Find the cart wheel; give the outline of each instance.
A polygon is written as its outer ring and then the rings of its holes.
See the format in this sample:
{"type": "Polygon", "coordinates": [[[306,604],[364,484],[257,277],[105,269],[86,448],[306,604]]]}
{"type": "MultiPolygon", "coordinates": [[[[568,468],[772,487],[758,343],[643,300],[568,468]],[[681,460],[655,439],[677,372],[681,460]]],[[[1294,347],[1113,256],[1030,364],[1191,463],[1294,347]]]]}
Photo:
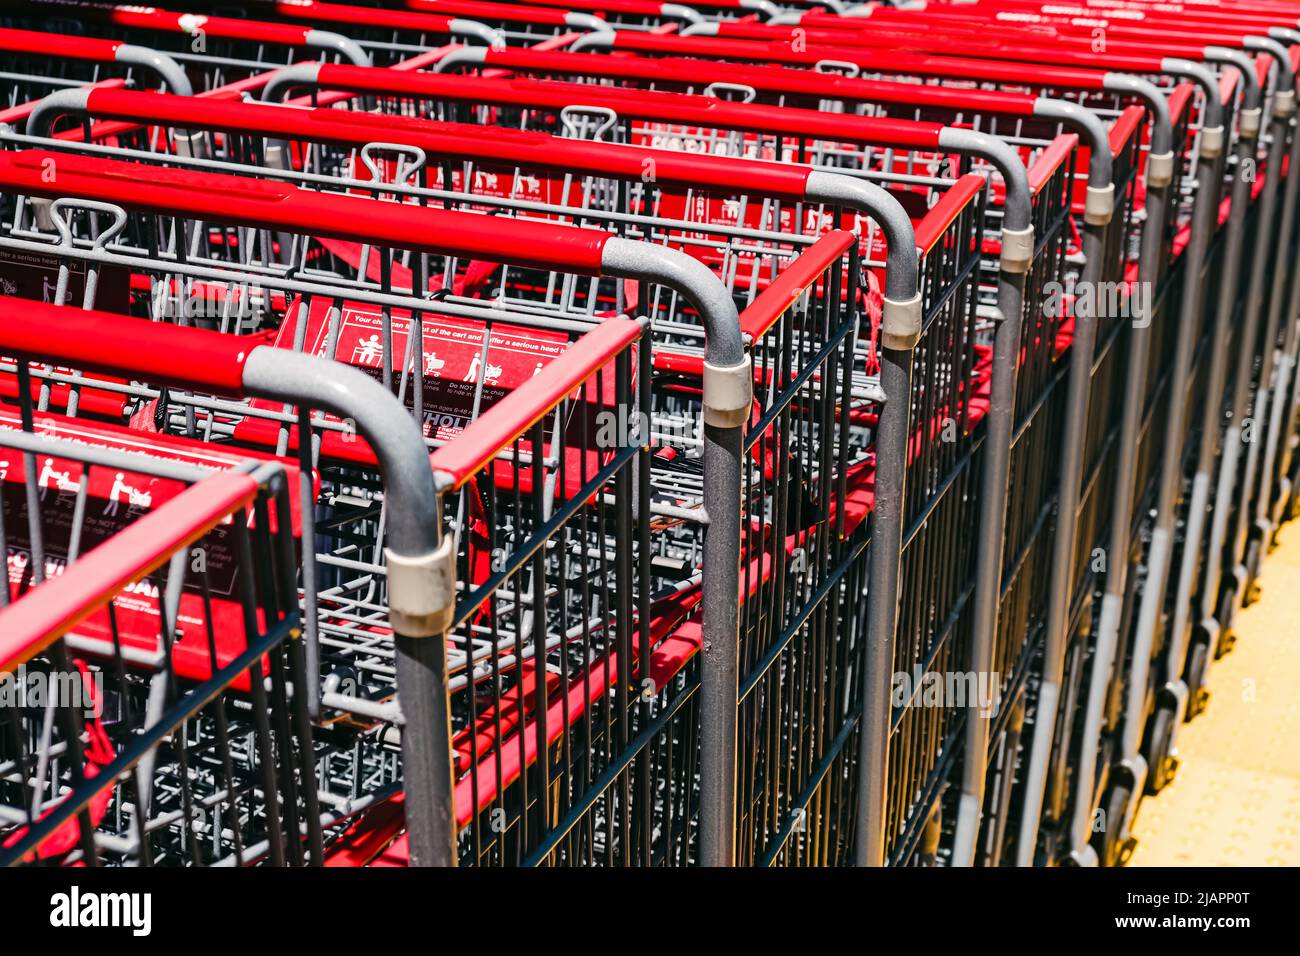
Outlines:
{"type": "Polygon", "coordinates": [[[1246,571],[1246,581],[1242,591],[1242,607],[1248,607],[1257,602],[1260,598],[1262,590],[1258,577],[1259,565],[1261,558],[1261,536],[1258,529],[1252,529],[1247,546],[1244,564],[1246,571]]]}
{"type": "Polygon", "coordinates": [[[1129,785],[1117,784],[1108,790],[1102,804],[1105,814],[1105,830],[1096,835],[1099,865],[1109,867],[1123,865],[1131,855],[1135,839],[1122,840],[1121,836],[1131,795],[1129,785]]]}
{"type": "Polygon", "coordinates": [[[1232,606],[1238,593],[1236,587],[1225,587],[1221,594],[1216,615],[1218,626],[1217,641],[1213,643],[1215,659],[1221,658],[1230,652],[1235,642],[1235,637],[1228,623],[1232,617],[1232,606]]]}
{"type": "Polygon", "coordinates": [[[1209,656],[1208,653],[1209,641],[1194,638],[1190,649],[1187,668],[1187,681],[1189,692],[1186,720],[1190,720],[1204,711],[1207,707],[1210,694],[1204,684],[1209,656]]]}
{"type": "Polygon", "coordinates": [[[1175,712],[1168,707],[1158,706],[1153,715],[1147,737],[1148,743],[1147,761],[1150,770],[1147,776],[1145,788],[1146,793],[1154,795],[1173,782],[1178,766],[1178,759],[1169,753],[1175,718],[1175,712]]]}

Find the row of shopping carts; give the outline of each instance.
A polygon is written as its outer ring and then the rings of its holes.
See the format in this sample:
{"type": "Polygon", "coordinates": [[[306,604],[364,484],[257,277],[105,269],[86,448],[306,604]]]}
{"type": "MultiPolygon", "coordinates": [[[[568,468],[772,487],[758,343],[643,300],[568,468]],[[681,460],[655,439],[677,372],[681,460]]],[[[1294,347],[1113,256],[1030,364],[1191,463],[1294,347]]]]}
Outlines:
{"type": "Polygon", "coordinates": [[[1259,567],[1294,503],[1300,289],[1295,71],[1300,65],[1300,4],[1112,1],[927,3],[394,0],[363,4],[275,0],[151,7],[35,0],[0,9],[0,547],[9,573],[0,604],[0,860],[9,865],[1120,865],[1140,802],[1175,779],[1179,728],[1207,706],[1206,672],[1232,646],[1234,611],[1257,598],[1259,567]]]}

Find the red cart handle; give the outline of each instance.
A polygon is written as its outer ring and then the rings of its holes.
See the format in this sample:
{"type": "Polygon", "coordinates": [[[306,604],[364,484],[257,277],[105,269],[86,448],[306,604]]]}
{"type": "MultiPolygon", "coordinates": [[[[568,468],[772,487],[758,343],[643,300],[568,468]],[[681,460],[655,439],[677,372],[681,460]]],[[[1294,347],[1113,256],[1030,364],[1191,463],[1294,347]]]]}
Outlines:
{"type": "Polygon", "coordinates": [[[108,63],[115,61],[117,49],[123,45],[122,41],[73,36],[19,29],[0,28],[0,49],[6,52],[108,63]]]}
{"type": "MultiPolygon", "coordinates": [[[[494,2],[486,0],[441,0],[426,2],[412,0],[405,5],[409,10],[420,16],[438,15],[467,17],[490,22],[508,22],[549,26],[565,26],[580,25],[570,19],[571,11],[564,9],[557,9],[545,4],[538,5],[494,2]]],[[[574,19],[588,24],[600,18],[587,12],[574,19]]],[[[600,28],[609,29],[608,25],[601,20],[600,28]]]]}
{"type": "Polygon", "coordinates": [[[243,367],[251,348],[263,343],[214,331],[170,325],[98,311],[90,311],[0,295],[0,353],[37,362],[69,366],[97,374],[141,379],[173,387],[202,390],[231,397],[243,396],[243,367]]]}
{"type": "Polygon", "coordinates": [[[156,30],[167,33],[202,34],[215,38],[244,40],[275,45],[294,46],[306,45],[308,28],[293,25],[188,13],[125,5],[105,6],[99,8],[106,19],[116,25],[131,28],[156,30]]]}
{"type": "Polygon", "coordinates": [[[278,0],[274,4],[275,13],[288,19],[335,23],[356,26],[371,26],[436,33],[448,33],[452,17],[440,14],[402,11],[352,5],[318,2],[314,0],[278,0]]]}
{"type": "MultiPolygon", "coordinates": [[[[619,30],[611,37],[600,36],[600,41],[611,49],[716,59],[725,58],[748,63],[779,63],[811,67],[829,60],[842,60],[865,68],[898,73],[911,73],[955,79],[978,79],[1032,82],[1039,85],[1077,89],[1100,89],[1102,72],[1096,59],[1074,67],[1058,67],[1007,63],[971,58],[936,56],[915,52],[905,53],[856,47],[820,45],[797,52],[787,43],[671,36],[619,30]]],[[[570,49],[578,49],[589,38],[580,38],[570,49]]]]}
{"type": "Polygon", "coordinates": [[[27,131],[30,135],[47,136],[53,121],[64,112],[141,124],[236,132],[358,147],[377,141],[393,141],[420,148],[430,155],[471,157],[481,161],[527,165],[532,168],[636,179],[653,163],[656,179],[663,184],[704,188],[756,190],[775,197],[806,200],[809,166],[755,160],[746,160],[632,146],[559,139],[542,132],[441,122],[328,109],[290,110],[268,104],[218,101],[205,102],[200,112],[190,98],[116,90],[71,90],[52,95],[37,109],[27,131]]]}
{"type": "MultiPolygon", "coordinates": [[[[1094,50],[1090,27],[1071,29],[1048,24],[1043,26],[982,20],[957,28],[947,21],[929,26],[918,18],[917,22],[892,24],[889,28],[851,33],[841,30],[802,30],[809,45],[840,45],[878,49],[899,49],[986,58],[1135,70],[1157,71],[1164,57],[1173,55],[1201,57],[1206,47],[1214,44],[1240,47],[1249,30],[1197,33],[1193,38],[1135,35],[1130,30],[1115,37],[1108,36],[1104,53],[1094,50]],[[1151,56],[1153,50],[1159,51],[1160,56],[1151,56]]],[[[741,38],[789,42],[791,28],[758,24],[724,23],[708,25],[709,35],[727,38],[741,38]]]]}
{"type": "MultiPolygon", "coordinates": [[[[76,12],[90,16],[97,16],[107,22],[121,27],[252,42],[291,47],[305,47],[337,51],[352,62],[360,64],[370,63],[369,57],[354,40],[334,33],[294,25],[172,11],[143,6],[78,3],[76,12]]],[[[37,5],[62,6],[59,0],[33,0],[37,5]]]]}
{"type": "Polygon", "coordinates": [[[286,184],[235,176],[142,166],[134,163],[37,150],[0,154],[0,188],[52,199],[73,196],[113,203],[138,210],[262,228],[298,229],[317,236],[369,243],[590,275],[601,274],[602,251],[612,233],[524,220],[511,220],[507,229],[493,216],[407,205],[397,217],[391,205],[368,198],[303,191],[286,184]]]}
{"type": "Polygon", "coordinates": [[[1031,115],[1038,96],[1011,92],[960,89],[896,81],[865,79],[805,70],[792,70],[778,66],[672,58],[645,58],[603,54],[539,51],[529,48],[510,47],[502,49],[465,48],[451,52],[438,63],[435,72],[444,72],[461,63],[560,74],[623,78],[695,86],[712,79],[747,85],[756,89],[827,98],[861,99],[894,104],[934,105],[957,109],[989,111],[1006,115],[1031,115]]]}
{"type": "Polygon", "coordinates": [[[754,104],[732,103],[710,97],[559,82],[407,73],[383,69],[327,64],[304,64],[287,69],[267,85],[265,95],[269,100],[297,80],[310,78],[324,88],[385,95],[408,95],[437,100],[477,104],[485,102],[538,109],[559,110],[574,104],[609,107],[621,115],[651,121],[722,126],[845,141],[926,149],[938,148],[942,124],[873,117],[849,116],[754,104]]]}

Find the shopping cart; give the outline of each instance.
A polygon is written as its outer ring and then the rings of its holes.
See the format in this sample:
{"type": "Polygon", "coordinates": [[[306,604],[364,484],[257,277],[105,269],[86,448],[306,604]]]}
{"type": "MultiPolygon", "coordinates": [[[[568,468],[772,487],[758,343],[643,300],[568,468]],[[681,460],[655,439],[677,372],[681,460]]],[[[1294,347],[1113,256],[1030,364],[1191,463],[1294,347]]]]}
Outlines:
{"type": "MultiPolygon", "coordinates": [[[[1154,627],[1154,609],[1157,605],[1157,601],[1165,595],[1161,588],[1154,587],[1149,589],[1143,596],[1147,597],[1147,607],[1144,607],[1143,614],[1138,615],[1139,633],[1138,632],[1139,648],[1139,656],[1147,658],[1147,654],[1141,653],[1141,648],[1151,648],[1154,643],[1154,637],[1153,633],[1154,627]]],[[[1145,481],[1140,481],[1139,488],[1152,488],[1151,477],[1151,468],[1149,468],[1152,458],[1148,453],[1147,458],[1147,466],[1143,467],[1145,481]]],[[[689,64],[692,66],[694,75],[694,82],[704,82],[708,75],[700,69],[703,64],[689,64]]],[[[1136,724],[1140,725],[1144,718],[1140,710],[1135,710],[1130,713],[1135,713],[1136,717],[1130,719],[1130,727],[1136,724]]],[[[1166,735],[1160,734],[1153,738],[1153,749],[1158,751],[1164,745],[1159,742],[1166,735]]],[[[1138,708],[1138,702],[1136,702],[1136,692],[1131,692],[1129,696],[1131,708],[1138,708]]],[[[1157,717],[1164,718],[1164,727],[1170,727],[1169,715],[1167,712],[1163,714],[1157,714],[1157,717]]],[[[1164,528],[1169,527],[1169,510],[1161,517],[1165,519],[1164,528]]],[[[546,58],[553,62],[561,60],[564,58],[557,55],[552,55],[546,58]]],[[[1217,57],[1227,57],[1230,53],[1214,51],[1213,55],[1217,57]]],[[[1177,455],[1172,458],[1166,458],[1166,472],[1170,470],[1167,467],[1172,460],[1177,460],[1177,455]]],[[[510,60],[514,57],[511,52],[506,52],[504,55],[504,60],[510,60]]],[[[1161,486],[1168,486],[1164,483],[1169,480],[1169,475],[1166,474],[1161,482],[1161,486]]],[[[1149,426],[1140,430],[1151,435],[1152,430],[1149,426]]],[[[1112,579],[1115,585],[1119,584],[1118,575],[1113,575],[1112,579]]],[[[1185,316],[1192,316],[1196,314],[1188,310],[1183,310],[1185,316]]],[[[682,40],[681,46],[677,47],[677,52],[685,48],[685,40],[682,40]]],[[[1134,684],[1135,688],[1144,683],[1144,680],[1140,680],[1134,684]]],[[[1140,368],[1140,363],[1133,363],[1130,368],[1140,368]]],[[[1167,530],[1164,535],[1156,537],[1158,541],[1161,538],[1167,538],[1167,530]]],[[[1153,376],[1148,376],[1154,381],[1160,381],[1160,378],[1153,376]]],[[[1246,203],[1239,203],[1238,209],[1244,207],[1246,203]]],[[[1160,552],[1152,557],[1161,558],[1160,552]]],[[[1144,678],[1145,675],[1139,672],[1139,678],[1144,678]]],[[[1117,528],[1120,523],[1118,521],[1113,523],[1117,528]]],[[[746,69],[753,73],[753,68],[741,68],[746,69]]],[[[655,38],[654,43],[659,44],[659,39],[655,38]]],[[[570,60],[576,59],[576,57],[566,57],[570,60]]],[[[528,62],[525,56],[521,61],[528,62]]],[[[1119,591],[1113,592],[1123,594],[1122,589],[1119,591]]],[[[732,78],[739,79],[734,74],[732,78]]],[[[1188,320],[1184,317],[1184,324],[1188,320]]],[[[1278,168],[1275,165],[1270,168],[1278,168]]],[[[628,69],[625,65],[623,69],[628,69]]],[[[1262,258],[1261,260],[1261,270],[1262,268],[1262,258]]],[[[1142,501],[1139,496],[1138,501],[1142,501]]],[[[772,82],[776,83],[775,78],[772,82]]],[[[1167,492],[1166,494],[1166,503],[1167,501],[1167,492]]],[[[1112,601],[1113,606],[1116,603],[1112,601]]],[[[553,65],[550,69],[554,69],[553,65]]],[[[686,64],[681,65],[686,67],[686,64]]],[[[956,67],[953,71],[956,72],[956,67]]],[[[1242,215],[1245,215],[1243,210],[1242,215]]],[[[1174,372],[1177,373],[1177,368],[1174,372]]],[[[1173,388],[1170,392],[1173,393],[1173,388]]],[[[1143,704],[1146,704],[1144,699],[1143,704]]],[[[1130,744],[1131,747],[1135,744],[1130,744]]]]}
{"type": "MultiPolygon", "coordinates": [[[[902,53],[889,69],[932,76],[908,101],[902,83],[752,65],[557,54],[544,65],[514,51],[427,51],[415,36],[405,72],[291,68],[268,85],[270,98],[309,78],[321,89],[297,103],[347,104],[347,111],[244,105],[225,91],[196,110],[180,98],[95,89],[60,94],[21,114],[33,136],[0,129],[5,148],[56,150],[0,154],[10,199],[0,256],[38,256],[45,284],[25,274],[26,292],[183,324],[197,322],[364,366],[425,425],[449,557],[398,566],[398,575],[457,585],[430,631],[448,630],[446,665],[426,658],[403,683],[387,628],[386,510],[373,455],[350,440],[347,416],[302,416],[291,396],[221,405],[191,387],[158,388],[64,367],[0,370],[0,398],[75,422],[129,421],[135,429],[279,455],[322,482],[298,526],[316,559],[297,570],[316,781],[319,838],[285,849],[330,864],[451,862],[555,864],[997,862],[1043,843],[1046,858],[1083,857],[1069,821],[1099,802],[1124,822],[1095,840],[1100,856],[1119,859],[1133,809],[1130,736],[1157,754],[1182,672],[1176,637],[1161,638],[1166,589],[1150,585],[1159,549],[1141,547],[1144,519],[1199,563],[1173,513],[1184,446],[1168,416],[1169,395],[1222,393],[1231,347],[1256,333],[1251,362],[1295,334],[1282,286],[1262,272],[1290,243],[1291,204],[1276,175],[1288,148],[1286,119],[1266,123],[1264,176],[1239,188],[1237,171],[1259,161],[1251,125],[1286,77],[1231,50],[1211,55],[1246,71],[1239,136],[1217,156],[1213,105],[1235,108],[1233,68],[1218,82],[1196,64],[1142,61],[1156,88],[1116,83],[1085,69],[1053,89],[1038,66],[979,61],[975,79],[995,92],[936,88],[932,78],[976,63],[902,53]],[[594,226],[618,264],[522,256],[468,222],[594,226]],[[1089,548],[1123,535],[1126,579],[1111,646],[1088,632],[1096,573],[1089,548]],[[1080,301],[1089,283],[1158,281],[1151,334],[1132,333],[1080,301]],[[470,411],[447,421],[429,344],[458,322],[466,327],[470,411]],[[487,70],[546,73],[714,89],[705,101],[572,84],[494,83],[487,70]],[[925,701],[921,673],[997,673],[990,712],[925,701]],[[482,376],[502,336],[538,356],[535,371],[489,393],[482,376]],[[720,377],[702,351],[717,342],[727,298],[748,364],[720,377]],[[135,160],[162,178],[161,199],[121,193],[116,164],[95,157],[135,160]],[[468,233],[449,248],[414,232],[441,207],[462,210],[468,233]],[[702,392],[711,380],[738,399],[700,431],[702,392]],[[1201,273],[1218,270],[1227,314],[1199,307],[1201,273]],[[1276,319],[1236,335],[1230,313],[1251,300],[1276,319]],[[414,74],[437,60],[484,69],[485,79],[414,74]],[[610,414],[647,422],[608,442],[591,434],[610,414]],[[419,729],[451,724],[451,741],[409,741],[412,692],[419,729]],[[1232,177],[1230,207],[1183,188],[1232,177]],[[1071,626],[1054,687],[1052,615],[1071,626]],[[1065,688],[1059,728],[1041,716],[1056,685],[1065,688]],[[1054,473],[1073,446],[1081,488],[1054,473]],[[1032,785],[1049,781],[1042,842],[1032,785]],[[703,501],[719,484],[735,491],[736,510],[703,501]],[[899,699],[890,678],[914,668],[918,685],[899,699]],[[1041,93],[1080,98],[1039,112],[1041,93]],[[786,104],[876,114],[837,118],[786,104]],[[1056,508],[1079,517],[1064,531],[1051,519],[1056,508]],[[701,456],[711,426],[725,449],[701,456]],[[796,160],[787,168],[732,156],[796,160]],[[1056,283],[1061,307],[1039,308],[1056,283]],[[58,189],[35,182],[54,167],[58,189]]],[[[1223,520],[1228,539],[1275,497],[1268,476],[1289,469],[1277,414],[1240,506],[1223,520]]],[[[619,31],[666,41],[665,21],[704,18],[626,8],[619,31]]],[[[1259,379],[1274,409],[1293,400],[1270,368],[1259,379]]],[[[568,42],[560,24],[529,31],[519,35],[568,42]]],[[[1116,574],[1106,574],[1104,606],[1113,611],[1116,574]]],[[[1206,399],[1205,433],[1220,427],[1206,399]]]]}
{"type": "MultiPolygon", "coordinates": [[[[333,131],[335,130],[343,129],[335,124],[331,131],[331,135],[339,135],[333,131]]],[[[359,143],[364,143],[366,139],[361,139],[356,141],[359,143]]],[[[660,170],[660,178],[663,178],[663,170],[660,170]]],[[[412,142],[420,142],[420,140],[412,140],[412,142]]],[[[330,127],[326,125],[325,129],[330,129],[330,127]]],[[[559,157],[563,160],[563,155],[559,157]]],[[[643,170],[643,163],[641,167],[643,170]]]]}
{"type": "MultiPolygon", "coordinates": [[[[94,421],[100,406],[87,402],[80,418],[41,410],[52,376],[73,393],[117,386],[148,395],[142,384],[228,396],[297,397],[307,417],[313,405],[350,417],[382,465],[392,525],[386,539],[390,566],[418,558],[437,545],[433,484],[417,429],[390,415],[395,401],[361,373],[236,337],[5,297],[0,343],[18,386],[0,441],[13,452],[5,492],[7,588],[6,670],[40,655],[55,673],[80,673],[96,711],[89,750],[77,753],[79,694],[60,716],[62,742],[52,741],[54,702],[34,725],[25,707],[6,708],[8,779],[5,861],[100,855],[135,862],[298,862],[321,859],[321,818],[312,729],[309,722],[298,594],[315,576],[312,548],[298,548],[295,539],[310,540],[313,499],[311,473],[259,454],[94,421]],[[39,796],[32,802],[17,797],[31,779],[39,796]],[[65,803],[58,800],[64,780],[73,788],[65,803]],[[77,672],[70,672],[68,652],[78,655],[77,672]],[[65,751],[71,760],[48,762],[65,751]]],[[[428,601],[393,575],[388,590],[399,658],[429,659],[421,621],[409,615],[428,601]]],[[[421,674],[408,670],[402,685],[406,714],[438,705],[418,698],[421,674]]],[[[408,728],[402,744],[431,752],[432,725],[408,728]]]]}
{"type": "MultiPolygon", "coordinates": [[[[587,88],[555,84],[537,84],[529,88],[521,82],[479,80],[471,86],[453,80],[422,76],[383,76],[381,71],[356,71],[346,68],[296,69],[284,79],[267,84],[266,95],[274,98],[286,87],[314,74],[318,83],[355,92],[382,93],[386,102],[400,92],[406,99],[437,98],[468,103],[559,108],[559,103],[579,101],[586,107],[615,113],[626,122],[660,123],[651,129],[661,142],[698,140],[714,150],[719,143],[741,143],[738,130],[773,129],[790,141],[780,145],[796,156],[817,155],[815,142],[799,153],[805,139],[817,133],[837,141],[862,140],[879,121],[823,115],[801,110],[751,106],[740,103],[721,103],[715,99],[587,88]]],[[[1107,188],[1095,190],[1105,198],[1111,193],[1106,168],[1098,162],[1096,173],[1107,188]]],[[[1139,114],[1129,116],[1128,135],[1140,142],[1139,114]]],[[[944,130],[942,143],[961,144],[954,131],[944,130]]],[[[1117,243],[1111,256],[1117,269],[1124,258],[1117,243]]],[[[744,149],[764,148],[761,141],[744,143],[744,149]]],[[[1063,112],[1072,119],[1079,114],[1067,104],[1063,112]]],[[[1050,116],[1053,106],[1045,101],[1040,108],[1050,116]]],[[[984,583],[990,594],[996,576],[984,583]]],[[[1103,256],[1091,258],[1099,270],[1103,256]]],[[[1122,323],[1116,323],[1115,336],[1123,332],[1122,323]]],[[[1095,224],[1098,235],[1105,235],[1100,223],[1095,224]]],[[[978,813],[978,798],[969,812],[978,813]]],[[[989,647],[991,636],[979,646],[989,647]]],[[[836,157],[827,162],[844,162],[836,157]]],[[[955,153],[961,145],[951,145],[955,153]]]]}
{"type": "MultiPolygon", "coordinates": [[[[67,177],[66,169],[61,169],[60,174],[60,179],[63,184],[63,188],[67,188],[69,181],[67,177]]],[[[717,517],[716,519],[712,510],[710,511],[711,527],[716,529],[718,522],[717,517]]],[[[781,336],[788,336],[788,331],[784,332],[780,331],[782,327],[782,323],[777,323],[776,328],[778,332],[781,336]]],[[[756,336],[756,342],[762,343],[762,336],[756,336]]],[[[84,195],[96,195],[93,192],[88,194],[83,190],[79,190],[84,195]]],[[[106,195],[102,190],[99,194],[102,200],[106,195]]],[[[771,292],[769,295],[768,302],[773,301],[771,292]]],[[[851,329],[856,323],[852,322],[848,324],[851,329]]],[[[392,188],[389,186],[384,186],[383,189],[388,190],[392,188]]],[[[965,188],[968,190],[971,189],[969,183],[965,188]]],[[[836,257],[836,261],[838,261],[838,254],[836,257]]],[[[770,305],[766,308],[773,308],[770,305]]],[[[886,290],[891,292],[894,290],[886,290]]],[[[788,306],[788,299],[787,301],[787,308],[788,306]]],[[[735,705],[733,704],[733,710],[735,705]]]]}
{"type": "Polygon", "coordinates": [[[294,589],[288,521],[268,529],[267,517],[288,513],[284,473],[271,465],[217,472],[177,465],[159,469],[154,459],[18,431],[7,421],[3,449],[7,530],[5,554],[10,572],[5,602],[17,576],[22,594],[0,612],[4,643],[1,671],[28,699],[2,709],[0,860],[89,864],[118,860],[147,865],[167,858],[195,863],[221,860],[226,840],[235,863],[256,857],[261,842],[274,862],[305,862],[302,842],[284,837],[306,819],[314,832],[313,860],[320,860],[320,829],[315,817],[310,729],[299,698],[290,699],[285,687],[304,681],[296,602],[281,604],[286,588],[294,589]],[[207,681],[185,689],[171,653],[171,622],[195,615],[180,604],[215,593],[214,603],[229,611],[246,649],[225,662],[212,654],[207,681]],[[135,520],[103,520],[107,489],[125,475],[141,495],[155,495],[163,485],[182,488],[135,520]],[[48,496],[33,527],[64,532],[47,541],[24,535],[43,495],[48,496]],[[140,636],[152,636],[153,655],[132,643],[140,636]],[[137,629],[144,616],[152,616],[153,634],[137,629]],[[191,555],[204,556],[204,566],[191,573],[191,555]],[[57,525],[75,507],[79,521],[57,525]]]}

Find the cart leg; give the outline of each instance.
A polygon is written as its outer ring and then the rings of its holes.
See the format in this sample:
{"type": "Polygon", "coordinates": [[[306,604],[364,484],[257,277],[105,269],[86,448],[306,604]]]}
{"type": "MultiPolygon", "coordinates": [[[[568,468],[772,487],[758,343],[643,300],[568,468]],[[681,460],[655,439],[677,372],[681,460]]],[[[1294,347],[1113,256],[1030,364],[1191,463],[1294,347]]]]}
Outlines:
{"type": "Polygon", "coordinates": [[[869,567],[868,620],[865,654],[863,718],[859,731],[858,810],[856,825],[855,861],[858,866],[884,866],[886,855],[885,814],[886,808],[894,646],[898,612],[899,576],[905,501],[907,439],[909,431],[913,350],[882,348],[880,382],[886,397],[876,436],[876,493],[869,567]]]}
{"type": "MultiPolygon", "coordinates": [[[[1182,474],[1187,418],[1185,412],[1195,332],[1204,301],[1203,269],[1211,236],[1217,225],[1221,165],[1217,157],[1201,158],[1197,166],[1198,194],[1194,205],[1190,241],[1184,253],[1179,333],[1167,402],[1171,411],[1162,445],[1162,471],[1160,476],[1156,520],[1148,553],[1148,574],[1138,617],[1137,647],[1154,647],[1167,595],[1178,491],[1182,474]]],[[[1186,650],[1185,615],[1177,604],[1166,647],[1163,699],[1181,713],[1187,692],[1181,677],[1186,650]]],[[[1145,757],[1157,792],[1172,776],[1172,738],[1179,721],[1166,721],[1169,730],[1148,737],[1145,757]]],[[[1208,482],[1194,483],[1187,525],[1188,542],[1200,540],[1208,482]]],[[[1125,755],[1132,757],[1130,729],[1146,719],[1135,707],[1135,695],[1131,689],[1125,719],[1125,755]]],[[[1176,592],[1181,598],[1190,582],[1180,575],[1176,592]]]]}

